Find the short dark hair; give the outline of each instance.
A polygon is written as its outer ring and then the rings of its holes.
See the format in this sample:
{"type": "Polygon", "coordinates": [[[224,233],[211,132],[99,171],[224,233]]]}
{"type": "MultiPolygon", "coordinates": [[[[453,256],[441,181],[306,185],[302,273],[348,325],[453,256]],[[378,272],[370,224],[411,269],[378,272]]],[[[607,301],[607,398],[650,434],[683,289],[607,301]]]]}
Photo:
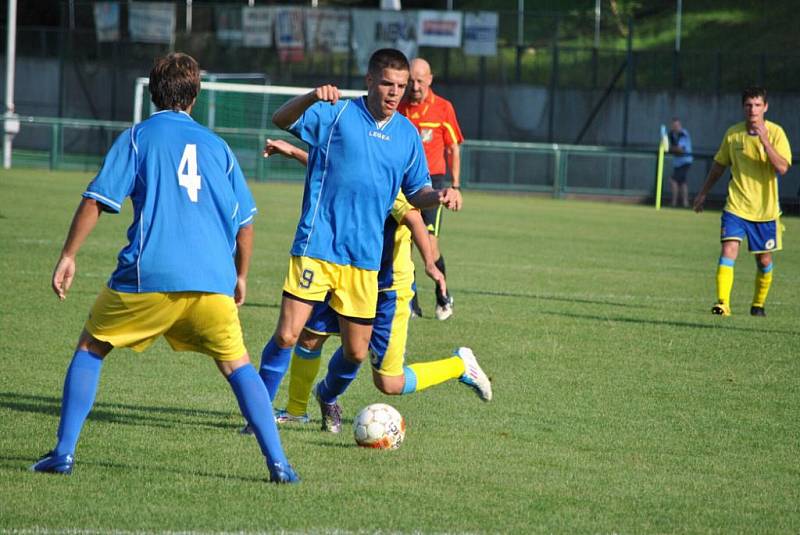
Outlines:
{"type": "Polygon", "coordinates": [[[758,86],[752,86],[744,89],[742,93],[742,104],[744,104],[748,99],[761,97],[766,104],[767,102],[767,91],[765,88],[758,86]]]}
{"type": "Polygon", "coordinates": [[[389,69],[410,71],[410,66],[407,58],[402,52],[396,49],[388,48],[384,48],[374,52],[370,58],[368,66],[368,73],[375,75],[380,73],[385,69],[389,69]]]}
{"type": "Polygon", "coordinates": [[[149,78],[149,89],[152,101],[159,110],[186,110],[193,104],[200,90],[200,70],[197,62],[191,55],[176,52],[156,59],[149,78]]]}

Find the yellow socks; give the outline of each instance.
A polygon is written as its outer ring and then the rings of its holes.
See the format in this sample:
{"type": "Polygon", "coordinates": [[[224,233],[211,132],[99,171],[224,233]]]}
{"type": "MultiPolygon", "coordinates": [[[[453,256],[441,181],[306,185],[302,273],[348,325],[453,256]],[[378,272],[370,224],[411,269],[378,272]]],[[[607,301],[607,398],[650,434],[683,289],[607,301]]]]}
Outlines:
{"type": "Polygon", "coordinates": [[[307,413],[307,406],[309,399],[312,386],[320,367],[321,356],[321,350],[313,351],[305,349],[299,346],[295,346],[291,361],[290,372],[290,380],[288,389],[289,399],[287,406],[287,412],[293,416],[301,416],[307,413]]]}
{"type": "Polygon", "coordinates": [[[405,379],[404,394],[420,391],[443,382],[461,377],[465,371],[464,363],[460,357],[455,356],[448,358],[434,361],[415,363],[408,366],[404,367],[405,379]]]}
{"type": "Polygon", "coordinates": [[[734,277],[734,260],[726,257],[720,257],[716,275],[717,302],[729,306],[734,277]]]}
{"type": "Polygon", "coordinates": [[[765,267],[759,265],[756,272],[754,296],[753,299],[752,306],[763,308],[773,279],[773,264],[771,263],[765,267]]]}

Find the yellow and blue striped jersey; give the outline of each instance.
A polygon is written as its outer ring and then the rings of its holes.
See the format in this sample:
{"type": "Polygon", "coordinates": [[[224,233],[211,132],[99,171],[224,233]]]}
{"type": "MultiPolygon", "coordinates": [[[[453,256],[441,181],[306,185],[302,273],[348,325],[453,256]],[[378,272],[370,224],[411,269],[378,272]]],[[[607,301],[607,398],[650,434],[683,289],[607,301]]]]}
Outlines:
{"type": "Polygon", "coordinates": [[[384,291],[410,287],[414,279],[414,266],[411,255],[412,234],[410,230],[402,221],[408,212],[415,209],[407,200],[403,194],[399,193],[392,207],[391,214],[386,220],[384,227],[384,240],[380,270],[378,276],[378,285],[379,291],[384,291]]]}

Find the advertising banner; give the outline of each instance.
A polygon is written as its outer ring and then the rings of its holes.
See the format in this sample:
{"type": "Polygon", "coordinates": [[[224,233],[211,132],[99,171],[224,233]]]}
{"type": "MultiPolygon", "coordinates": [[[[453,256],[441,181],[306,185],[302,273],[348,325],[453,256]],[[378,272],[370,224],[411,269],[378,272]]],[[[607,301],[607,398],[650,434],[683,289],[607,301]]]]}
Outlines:
{"type": "Polygon", "coordinates": [[[304,37],[304,9],[295,7],[278,7],[275,11],[275,36],[276,46],[279,52],[279,60],[293,62],[303,61],[305,44],[304,37]]]}
{"type": "Polygon", "coordinates": [[[98,42],[103,42],[118,41],[120,37],[120,8],[118,2],[98,2],[94,4],[94,18],[96,33],[96,38],[98,42]]]}
{"type": "Polygon", "coordinates": [[[497,56],[497,50],[498,16],[496,12],[479,12],[475,13],[466,13],[464,17],[464,53],[467,55],[484,56],[497,56]]]}
{"type": "Polygon", "coordinates": [[[353,45],[358,67],[361,72],[366,73],[369,58],[373,51],[380,48],[396,48],[402,51],[409,59],[415,57],[417,50],[416,36],[417,16],[416,12],[370,10],[352,10],[353,37],[354,41],[353,45]]]}
{"type": "Polygon", "coordinates": [[[242,7],[242,44],[247,47],[271,48],[273,41],[273,33],[274,11],[273,7],[242,7]]]}
{"type": "Polygon", "coordinates": [[[129,2],[128,7],[128,27],[131,40],[136,42],[162,44],[173,44],[176,21],[175,5],[171,3],[159,2],[129,2]]]}
{"type": "Polygon", "coordinates": [[[463,14],[457,11],[440,11],[420,10],[418,14],[417,37],[417,42],[419,46],[424,46],[454,48],[459,48],[461,45],[463,14]]]}
{"type": "Polygon", "coordinates": [[[215,5],[214,7],[216,34],[217,39],[221,42],[227,43],[238,44],[242,44],[242,22],[243,14],[241,6],[227,5],[215,5]]]}
{"type": "Polygon", "coordinates": [[[305,28],[306,46],[308,51],[335,52],[347,53],[349,49],[350,27],[350,15],[348,11],[321,8],[305,9],[305,28]]]}

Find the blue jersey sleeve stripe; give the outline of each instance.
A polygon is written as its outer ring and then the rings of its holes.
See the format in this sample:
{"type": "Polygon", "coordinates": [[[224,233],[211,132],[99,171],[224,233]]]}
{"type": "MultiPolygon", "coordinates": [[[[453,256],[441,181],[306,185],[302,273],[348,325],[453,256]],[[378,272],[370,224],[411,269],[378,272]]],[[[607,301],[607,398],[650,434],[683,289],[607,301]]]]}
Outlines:
{"type": "Polygon", "coordinates": [[[403,173],[406,174],[411,168],[415,163],[417,159],[417,155],[416,154],[408,166],[405,168],[403,173]]]}
{"type": "Polygon", "coordinates": [[[237,215],[239,211],[239,203],[236,203],[234,210],[231,216],[231,219],[234,219],[237,215]]]}
{"type": "Polygon", "coordinates": [[[251,223],[254,219],[254,214],[251,214],[251,215],[242,221],[241,221],[239,225],[240,227],[245,226],[251,223]]]}
{"type": "Polygon", "coordinates": [[[118,203],[106,197],[95,192],[88,191],[83,193],[83,196],[86,197],[92,198],[113,209],[118,212],[121,210],[121,204],[118,203]]]}

